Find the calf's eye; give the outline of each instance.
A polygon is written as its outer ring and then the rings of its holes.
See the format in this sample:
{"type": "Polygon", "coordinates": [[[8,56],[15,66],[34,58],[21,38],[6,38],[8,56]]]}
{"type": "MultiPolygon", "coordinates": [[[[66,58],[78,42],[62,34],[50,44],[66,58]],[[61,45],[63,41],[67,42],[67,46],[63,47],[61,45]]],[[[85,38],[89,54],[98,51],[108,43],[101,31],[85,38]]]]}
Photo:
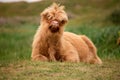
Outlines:
{"type": "Polygon", "coordinates": [[[63,20],[62,19],[61,24],[64,24],[65,22],[65,20],[63,20]]]}

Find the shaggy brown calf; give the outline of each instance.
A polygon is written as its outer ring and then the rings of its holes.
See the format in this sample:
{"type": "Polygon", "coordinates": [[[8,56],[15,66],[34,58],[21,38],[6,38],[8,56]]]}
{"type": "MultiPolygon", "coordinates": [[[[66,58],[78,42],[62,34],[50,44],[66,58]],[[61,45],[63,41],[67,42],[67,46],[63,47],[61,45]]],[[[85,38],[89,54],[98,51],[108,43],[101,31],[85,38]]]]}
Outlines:
{"type": "Polygon", "coordinates": [[[53,5],[45,9],[41,14],[41,24],[38,29],[35,35],[32,47],[32,56],[31,54],[32,60],[41,61],[61,61],[76,62],[80,62],[95,63],[100,64],[102,63],[101,59],[97,56],[97,52],[96,48],[90,39],[89,39],[84,35],[77,35],[73,33],[68,32],[64,32],[64,26],[67,22],[68,21],[68,17],[65,11],[63,6],[60,6],[54,3],[53,5]]]}

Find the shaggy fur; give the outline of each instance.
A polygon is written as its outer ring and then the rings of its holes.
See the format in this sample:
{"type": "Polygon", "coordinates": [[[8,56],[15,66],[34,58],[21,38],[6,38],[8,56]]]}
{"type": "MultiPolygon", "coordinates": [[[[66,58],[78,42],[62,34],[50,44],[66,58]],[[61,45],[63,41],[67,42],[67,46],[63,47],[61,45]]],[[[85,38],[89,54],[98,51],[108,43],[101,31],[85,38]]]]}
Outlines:
{"type": "Polygon", "coordinates": [[[60,6],[54,3],[54,4],[44,10],[41,14],[41,24],[36,33],[34,39],[32,47],[32,56],[31,54],[32,60],[39,61],[61,61],[76,62],[80,62],[95,63],[100,64],[102,63],[101,59],[97,56],[97,52],[96,48],[93,43],[92,43],[90,39],[89,39],[84,35],[77,35],[73,33],[68,32],[64,32],[64,25],[67,23],[68,19],[66,12],[64,11],[64,7],[62,6],[60,6]]]}

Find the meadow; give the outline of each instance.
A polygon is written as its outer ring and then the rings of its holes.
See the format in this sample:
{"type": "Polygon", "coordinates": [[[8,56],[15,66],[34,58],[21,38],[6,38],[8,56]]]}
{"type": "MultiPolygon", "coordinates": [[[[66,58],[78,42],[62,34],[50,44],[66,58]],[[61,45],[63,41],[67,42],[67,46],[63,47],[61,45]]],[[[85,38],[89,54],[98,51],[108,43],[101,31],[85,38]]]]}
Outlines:
{"type": "Polygon", "coordinates": [[[116,5],[118,10],[118,8],[120,3],[115,0],[111,2],[113,0],[108,0],[108,3],[103,0],[103,4],[101,6],[96,4],[97,2],[94,1],[90,4],[84,0],[80,0],[81,2],[80,7],[79,5],[79,1],[78,0],[74,1],[67,1],[61,0],[60,4],[61,3],[62,3],[67,6],[66,7],[67,12],[69,17],[69,21],[67,25],[66,26],[65,31],[73,32],[74,33],[87,35],[95,44],[98,50],[98,54],[104,63],[101,65],[99,65],[80,63],[56,62],[37,62],[31,61],[31,46],[33,38],[34,35],[39,25],[39,21],[40,19],[38,11],[39,12],[40,12],[47,6],[53,2],[51,2],[46,0],[40,3],[33,3],[29,4],[24,2],[18,3],[0,3],[0,80],[119,80],[120,78],[120,45],[117,44],[117,40],[120,36],[120,26],[119,22],[116,23],[112,22],[111,17],[107,16],[109,15],[116,10],[116,5]],[[73,5],[77,5],[71,9],[73,5]],[[38,10],[38,6],[43,6],[39,8],[38,10]],[[25,12],[29,12],[29,14],[27,13],[25,12]]]}

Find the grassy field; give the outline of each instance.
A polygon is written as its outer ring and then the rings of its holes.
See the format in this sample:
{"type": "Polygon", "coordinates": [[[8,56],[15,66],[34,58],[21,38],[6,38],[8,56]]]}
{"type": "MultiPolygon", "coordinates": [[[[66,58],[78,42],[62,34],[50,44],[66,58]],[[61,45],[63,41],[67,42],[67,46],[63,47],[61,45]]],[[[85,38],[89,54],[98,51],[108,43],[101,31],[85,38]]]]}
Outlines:
{"type": "Polygon", "coordinates": [[[84,25],[76,26],[75,28],[71,26],[68,24],[65,30],[79,34],[84,34],[91,38],[93,42],[94,42],[98,49],[98,55],[102,58],[103,62],[103,65],[95,65],[80,63],[75,63],[47,62],[34,62],[30,61],[31,49],[31,45],[33,37],[34,34],[37,28],[37,25],[33,25],[26,24],[17,26],[8,25],[4,25],[0,27],[0,47],[1,45],[0,52],[0,79],[3,80],[39,80],[46,80],[50,79],[57,80],[119,80],[120,78],[120,63],[119,65],[120,59],[120,46],[116,44],[116,40],[118,36],[118,33],[117,33],[120,29],[120,27],[119,26],[115,26],[103,27],[104,28],[98,27],[92,27],[90,26],[88,27],[84,25]]]}
{"type": "Polygon", "coordinates": [[[52,62],[35,62],[27,61],[23,60],[25,61],[16,62],[11,64],[5,64],[0,66],[0,79],[3,80],[119,80],[120,78],[120,65],[118,60],[104,60],[104,64],[102,65],[93,65],[81,63],[68,63],[52,62]]]}
{"type": "Polygon", "coordinates": [[[66,26],[65,31],[73,32],[77,34],[83,34],[88,36],[95,44],[98,50],[98,54],[104,63],[101,65],[97,65],[81,63],[76,63],[54,62],[34,62],[30,60],[31,58],[31,46],[33,38],[34,35],[39,25],[39,13],[37,12],[41,12],[44,8],[52,3],[52,0],[50,1],[45,0],[40,3],[31,3],[31,4],[23,2],[19,3],[0,3],[0,80],[120,80],[120,45],[117,44],[117,40],[120,36],[120,24],[113,24],[110,19],[109,17],[112,11],[113,13],[116,8],[120,11],[119,7],[120,1],[118,0],[108,0],[107,2],[103,0],[101,0],[100,4],[98,4],[97,0],[91,0],[87,2],[86,0],[69,0],[71,1],[64,0],[60,0],[60,3],[66,5],[66,10],[68,14],[70,19],[67,25],[66,26]],[[29,12],[29,14],[27,13],[25,12],[29,12]]]}

